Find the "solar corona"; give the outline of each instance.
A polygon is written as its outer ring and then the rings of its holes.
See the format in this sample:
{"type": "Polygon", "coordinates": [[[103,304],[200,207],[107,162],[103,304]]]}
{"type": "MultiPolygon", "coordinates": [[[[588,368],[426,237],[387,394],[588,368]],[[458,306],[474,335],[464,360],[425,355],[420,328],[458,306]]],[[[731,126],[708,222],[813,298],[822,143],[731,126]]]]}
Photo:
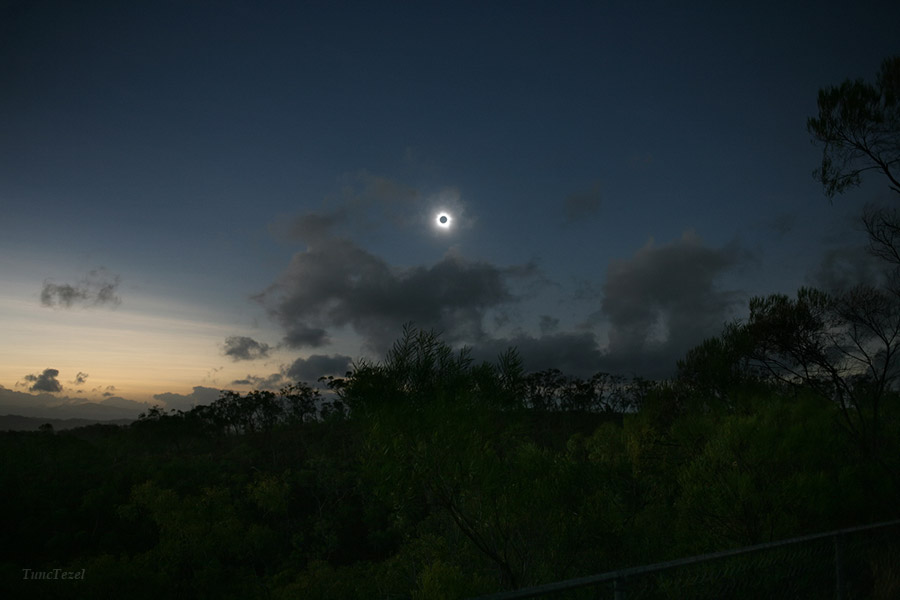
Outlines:
{"type": "Polygon", "coordinates": [[[450,215],[445,212],[442,212],[437,215],[435,222],[436,226],[443,229],[449,229],[452,223],[452,219],[450,215]]]}

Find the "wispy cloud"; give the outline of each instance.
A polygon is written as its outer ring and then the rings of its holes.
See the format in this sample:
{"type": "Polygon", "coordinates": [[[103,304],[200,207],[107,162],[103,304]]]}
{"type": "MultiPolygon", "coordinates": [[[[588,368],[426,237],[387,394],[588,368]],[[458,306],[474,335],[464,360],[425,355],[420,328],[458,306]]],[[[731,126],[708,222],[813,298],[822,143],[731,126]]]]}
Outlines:
{"type": "Polygon", "coordinates": [[[417,231],[434,230],[434,219],[439,212],[445,212],[452,217],[453,226],[447,233],[473,228],[476,220],[470,213],[459,189],[451,184],[426,191],[418,189],[400,181],[364,171],[355,173],[345,175],[340,179],[341,190],[327,199],[327,208],[305,214],[293,219],[281,219],[270,226],[271,233],[278,238],[307,243],[327,231],[331,235],[356,239],[375,236],[385,233],[395,236],[398,231],[417,231]]]}
{"type": "Polygon", "coordinates": [[[121,303],[121,299],[116,293],[120,280],[119,276],[110,274],[103,267],[91,271],[79,282],[75,284],[57,284],[45,280],[40,295],[41,304],[48,307],[69,308],[78,305],[83,307],[104,306],[115,307],[121,303]]]}

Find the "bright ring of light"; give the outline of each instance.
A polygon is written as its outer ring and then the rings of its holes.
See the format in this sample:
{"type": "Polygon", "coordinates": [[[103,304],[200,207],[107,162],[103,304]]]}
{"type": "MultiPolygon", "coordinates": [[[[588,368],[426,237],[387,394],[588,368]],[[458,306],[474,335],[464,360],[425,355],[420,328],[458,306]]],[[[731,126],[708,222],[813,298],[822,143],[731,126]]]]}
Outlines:
{"type": "Polygon", "coordinates": [[[450,215],[444,212],[442,212],[437,215],[435,222],[437,227],[445,229],[449,229],[452,223],[452,219],[450,215]]]}

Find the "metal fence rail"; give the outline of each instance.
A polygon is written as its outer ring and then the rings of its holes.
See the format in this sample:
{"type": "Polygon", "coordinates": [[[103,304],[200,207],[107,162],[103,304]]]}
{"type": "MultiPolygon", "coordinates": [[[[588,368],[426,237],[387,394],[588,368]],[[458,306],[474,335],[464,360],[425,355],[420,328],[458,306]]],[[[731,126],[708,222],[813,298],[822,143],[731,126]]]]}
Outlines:
{"type": "Polygon", "coordinates": [[[838,530],[780,541],[603,573],[524,589],[481,596],[473,600],[506,600],[552,596],[554,600],[609,599],[613,600],[714,599],[835,598],[839,600],[874,599],[900,599],[900,520],[875,524],[838,530]]]}

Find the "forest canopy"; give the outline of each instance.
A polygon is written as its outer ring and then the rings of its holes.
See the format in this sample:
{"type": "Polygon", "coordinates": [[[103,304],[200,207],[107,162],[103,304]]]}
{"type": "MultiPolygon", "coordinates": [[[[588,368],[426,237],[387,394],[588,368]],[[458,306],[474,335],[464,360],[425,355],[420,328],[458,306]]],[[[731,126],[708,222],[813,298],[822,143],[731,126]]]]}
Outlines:
{"type": "Polygon", "coordinates": [[[465,351],[453,350],[435,334],[408,328],[382,362],[357,364],[347,377],[244,394],[225,392],[214,403],[184,411],[150,410],[129,427],[95,425],[69,431],[11,432],[0,435],[4,491],[2,581],[12,594],[32,590],[21,569],[84,569],[86,576],[75,588],[45,587],[48,596],[102,597],[127,587],[135,597],[320,598],[459,598],[897,517],[900,424],[897,391],[877,378],[883,370],[843,371],[817,361],[839,356],[816,342],[829,307],[820,296],[803,293],[795,300],[778,297],[758,304],[749,323],[733,327],[689,352],[672,381],[652,382],[600,373],[588,379],[571,378],[553,370],[525,374],[513,350],[491,363],[474,364],[465,351]],[[777,334],[788,322],[808,341],[802,355],[777,334]]]}

